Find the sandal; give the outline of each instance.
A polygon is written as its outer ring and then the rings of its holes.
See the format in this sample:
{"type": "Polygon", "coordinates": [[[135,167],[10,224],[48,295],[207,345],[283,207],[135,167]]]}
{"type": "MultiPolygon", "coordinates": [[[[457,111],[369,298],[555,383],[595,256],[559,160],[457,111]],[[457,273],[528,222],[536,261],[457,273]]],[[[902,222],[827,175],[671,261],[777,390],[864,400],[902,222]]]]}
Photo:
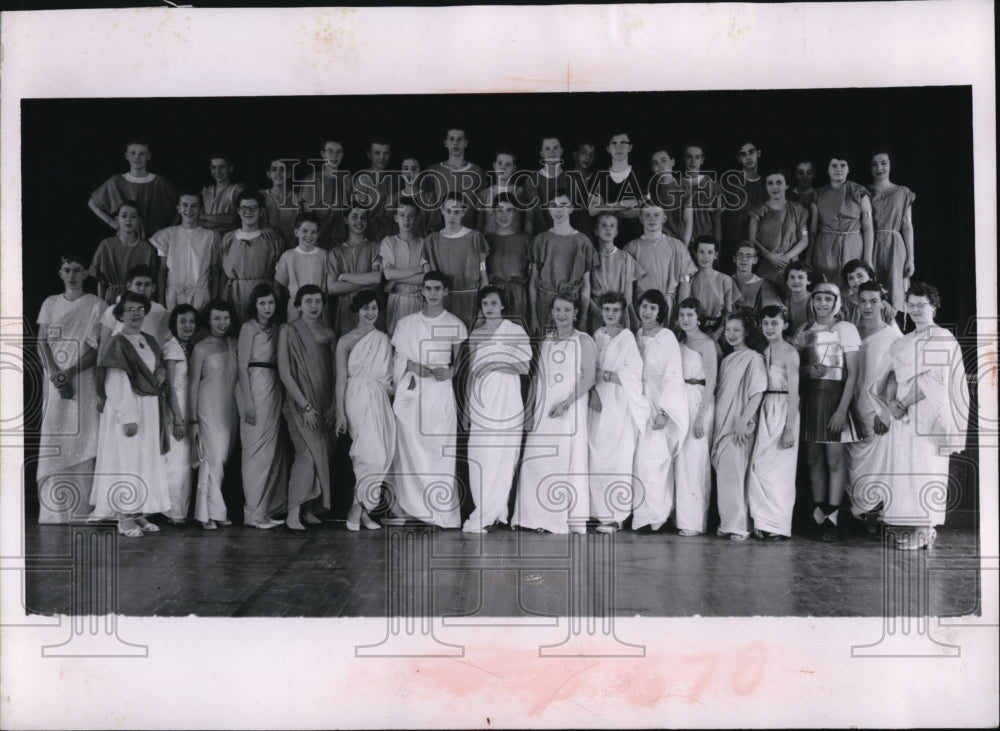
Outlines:
{"type": "Polygon", "coordinates": [[[155,533],[160,532],[159,526],[144,517],[138,517],[134,520],[143,533],[155,533]]]}
{"type": "Polygon", "coordinates": [[[130,538],[134,538],[143,537],[143,530],[137,526],[135,520],[131,519],[127,519],[123,521],[119,521],[117,526],[119,534],[130,538]]]}
{"type": "Polygon", "coordinates": [[[270,530],[284,524],[284,521],[278,521],[266,518],[259,521],[248,523],[247,526],[262,530],[270,530]]]}
{"type": "Polygon", "coordinates": [[[202,528],[206,530],[216,530],[217,528],[216,522],[212,520],[207,521],[202,523],[202,528]]]}
{"type": "Polygon", "coordinates": [[[678,531],[678,535],[685,537],[690,537],[695,536],[702,535],[702,532],[688,529],[682,529],[678,531]]]}

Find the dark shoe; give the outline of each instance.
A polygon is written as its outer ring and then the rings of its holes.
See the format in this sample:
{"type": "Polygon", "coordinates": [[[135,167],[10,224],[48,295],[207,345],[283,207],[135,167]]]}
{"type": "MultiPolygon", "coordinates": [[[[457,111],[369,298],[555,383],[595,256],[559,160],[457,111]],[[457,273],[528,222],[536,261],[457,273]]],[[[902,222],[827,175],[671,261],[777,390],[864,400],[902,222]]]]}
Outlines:
{"type": "Polygon", "coordinates": [[[285,523],[284,526],[284,531],[289,534],[301,537],[305,537],[308,532],[305,528],[294,528],[285,523]]]}
{"type": "Polygon", "coordinates": [[[840,530],[838,526],[828,519],[827,518],[819,528],[819,537],[822,542],[836,542],[840,540],[840,530]]]}

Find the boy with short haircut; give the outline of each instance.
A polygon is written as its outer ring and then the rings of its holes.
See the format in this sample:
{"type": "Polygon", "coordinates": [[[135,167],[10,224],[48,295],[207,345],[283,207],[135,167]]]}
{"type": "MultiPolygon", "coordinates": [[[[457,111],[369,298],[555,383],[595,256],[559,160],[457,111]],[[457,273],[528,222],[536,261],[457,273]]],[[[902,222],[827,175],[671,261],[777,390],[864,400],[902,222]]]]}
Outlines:
{"type": "Polygon", "coordinates": [[[337,138],[327,138],[320,151],[323,163],[318,170],[314,169],[297,189],[304,208],[320,217],[320,232],[318,246],[325,249],[347,238],[345,215],[351,201],[353,190],[352,176],[349,171],[340,169],[344,156],[344,145],[337,138]]]}
{"type": "Polygon", "coordinates": [[[386,331],[391,337],[397,323],[402,317],[421,311],[423,303],[421,292],[423,275],[429,268],[424,251],[424,238],[416,235],[413,230],[419,211],[417,204],[412,198],[401,198],[395,209],[394,220],[398,228],[398,233],[387,236],[380,242],[379,257],[386,282],[385,290],[389,293],[386,309],[386,331]]]}
{"type": "MultiPolygon", "coordinates": [[[[151,308],[142,325],[142,332],[149,333],[162,347],[171,336],[169,329],[169,311],[159,304],[154,297],[156,289],[154,270],[146,265],[137,265],[128,272],[126,289],[130,292],[144,295],[151,300],[151,308]]],[[[122,323],[116,319],[113,310],[118,298],[104,311],[101,320],[100,334],[98,338],[99,350],[104,347],[111,337],[122,329],[122,323]]]]}
{"type": "Polygon", "coordinates": [[[443,272],[451,278],[452,282],[445,300],[445,307],[464,322],[467,328],[471,328],[477,316],[477,297],[478,289],[489,284],[485,261],[490,251],[484,235],[462,224],[467,211],[463,198],[458,193],[449,193],[440,209],[445,227],[428,235],[424,243],[425,254],[431,269],[443,272]]]}
{"type": "Polygon", "coordinates": [[[411,518],[446,528],[460,527],[459,497],[455,481],[457,417],[455,394],[452,383],[461,345],[469,336],[464,322],[443,306],[448,290],[448,276],[442,272],[430,271],[423,275],[422,292],[424,303],[420,311],[400,319],[393,336],[393,380],[396,386],[393,410],[395,417],[397,443],[389,480],[394,499],[390,500],[395,524],[411,518]]]}
{"type": "MultiPolygon", "coordinates": [[[[127,291],[143,295],[151,300],[151,309],[144,319],[141,330],[154,338],[161,349],[172,336],[169,327],[169,311],[153,299],[156,288],[153,269],[144,265],[138,265],[129,271],[127,277],[127,291]]],[[[115,317],[113,305],[117,304],[117,300],[106,309],[101,317],[97,342],[98,360],[102,356],[113,336],[122,330],[124,324],[115,317]]],[[[95,365],[95,384],[99,407],[102,411],[106,399],[105,382],[105,369],[95,365]]]]}
{"type": "Polygon", "coordinates": [[[724,186],[728,192],[728,197],[734,199],[725,201],[725,209],[723,215],[723,235],[720,253],[727,269],[731,268],[732,254],[738,245],[748,238],[749,212],[758,208],[768,200],[764,181],[758,169],[762,152],[754,142],[746,142],[737,149],[737,159],[741,168],[735,176],[730,172],[724,186]]]}
{"type": "Polygon", "coordinates": [[[534,201],[531,216],[533,230],[541,231],[548,230],[552,225],[551,217],[547,214],[547,209],[557,190],[562,189],[569,190],[567,177],[562,165],[563,149],[559,136],[549,134],[541,140],[539,154],[540,168],[530,173],[528,186],[529,200],[534,201]]]}
{"type": "Polygon", "coordinates": [[[871,394],[890,357],[890,349],[893,343],[903,336],[894,321],[885,322],[883,305],[887,303],[886,292],[878,282],[866,281],[858,285],[857,290],[859,316],[857,326],[861,342],[858,362],[859,372],[855,390],[855,410],[861,425],[862,439],[848,445],[848,491],[853,516],[864,522],[870,533],[876,533],[879,510],[879,484],[884,478],[890,445],[887,434],[894,418],[871,394]]]}
{"type": "Polygon", "coordinates": [[[116,304],[118,297],[126,290],[128,272],[135,267],[141,265],[149,267],[154,273],[158,264],[157,250],[141,236],[141,216],[139,203],[132,200],[123,200],[115,212],[115,227],[118,233],[100,242],[90,265],[89,274],[97,280],[98,295],[109,304],[116,304]]]}
{"type": "Polygon", "coordinates": [[[312,213],[306,212],[295,217],[294,233],[298,246],[282,253],[277,263],[275,273],[275,281],[282,296],[287,296],[287,322],[293,321],[299,313],[294,301],[298,291],[303,285],[312,284],[324,289],[326,282],[326,252],[317,246],[319,235],[320,222],[319,217],[312,213]]]}
{"type": "Polygon", "coordinates": [[[635,296],[636,300],[648,289],[657,289],[665,296],[669,310],[665,323],[675,315],[675,302],[690,296],[690,282],[697,269],[688,251],[680,241],[663,233],[664,211],[651,201],[646,201],[640,209],[640,218],[643,228],[643,235],[625,245],[623,249],[634,257],[644,272],[637,281],[635,296]]]}
{"type": "Polygon", "coordinates": [[[88,205],[95,215],[113,229],[118,229],[115,215],[124,201],[136,201],[143,228],[139,233],[145,237],[150,237],[160,229],[172,224],[177,202],[176,190],[165,177],[148,171],[147,166],[152,154],[148,143],[138,138],[131,138],[126,142],[125,157],[129,164],[129,172],[112,176],[91,194],[88,205]]]}
{"type": "Polygon", "coordinates": [[[512,206],[511,211],[513,215],[510,225],[512,232],[522,232],[529,236],[534,229],[532,217],[527,214],[523,207],[532,199],[534,193],[530,184],[523,181],[512,183],[512,177],[517,167],[517,156],[510,147],[502,147],[497,152],[491,173],[492,184],[481,192],[482,207],[478,213],[476,229],[488,237],[498,231],[495,216],[496,201],[501,197],[506,197],[512,206]]]}
{"type": "Polygon", "coordinates": [[[514,203],[506,193],[501,193],[495,201],[493,210],[494,232],[485,234],[489,250],[486,265],[489,282],[504,289],[506,297],[504,316],[527,329],[529,323],[528,284],[530,279],[529,262],[529,250],[531,238],[528,233],[517,229],[516,222],[518,215],[514,203]]]}
{"type": "Polygon", "coordinates": [[[814,241],[816,236],[817,218],[816,212],[813,206],[816,202],[817,190],[812,186],[815,175],[815,168],[812,162],[806,158],[797,162],[794,172],[795,184],[786,190],[786,196],[788,200],[798,203],[810,211],[809,236],[809,241],[814,241]]]}
{"type": "Polygon", "coordinates": [[[372,240],[380,242],[386,237],[399,233],[399,229],[396,214],[401,200],[407,199],[410,205],[414,207],[415,215],[410,230],[415,237],[423,238],[428,233],[429,208],[427,191],[424,189],[426,180],[421,173],[421,165],[416,156],[410,153],[404,153],[399,166],[399,175],[393,179],[383,213],[380,228],[382,235],[372,240]]]}
{"type": "Polygon", "coordinates": [[[95,295],[82,291],[87,272],[85,260],[74,252],[60,256],[59,276],[64,286],[63,292],[46,298],[38,315],[38,350],[45,374],[43,409],[36,477],[39,500],[39,523],[67,523],[87,518],[93,478],[99,422],[94,367],[97,361],[97,338],[100,319],[108,305],[95,295]]]}
{"type": "Polygon", "coordinates": [[[201,195],[193,191],[182,191],[177,208],[181,221],[179,225],[161,229],[152,237],[151,242],[161,259],[156,290],[161,293],[160,300],[168,311],[183,303],[190,304],[200,311],[219,293],[221,238],[219,234],[199,225],[201,210],[201,195]]]}
{"type": "Polygon", "coordinates": [[[696,261],[698,270],[691,280],[690,296],[695,298],[701,303],[705,316],[702,329],[717,341],[723,330],[723,322],[726,314],[733,311],[743,301],[740,289],[735,281],[729,276],[714,269],[718,254],[718,244],[711,236],[703,235],[696,238],[694,244],[696,261]]]}
{"type": "Polygon", "coordinates": [[[639,320],[633,304],[636,298],[635,281],[646,272],[631,255],[615,246],[615,241],[618,231],[618,222],[613,213],[606,212],[599,215],[596,220],[596,226],[598,241],[598,249],[593,268],[590,273],[590,302],[589,333],[591,334],[604,325],[601,306],[596,303],[604,293],[619,293],[623,295],[627,304],[627,309],[622,314],[622,326],[628,329],[634,329],[638,326],[639,320]]]}
{"type": "Polygon", "coordinates": [[[690,246],[693,228],[693,214],[690,207],[690,197],[686,189],[676,178],[673,173],[675,161],[666,146],[655,147],[651,157],[651,166],[653,173],[649,187],[649,195],[657,205],[665,210],[664,233],[681,241],[686,248],[690,246]]]}
{"type": "Polygon", "coordinates": [[[752,243],[745,241],[738,246],[733,257],[736,271],[732,277],[740,289],[742,302],[744,306],[752,309],[754,313],[759,313],[762,308],[771,305],[778,305],[782,303],[780,295],[770,283],[754,273],[753,269],[758,259],[756,248],[752,243]]]}
{"type": "Polygon", "coordinates": [[[588,204],[588,212],[592,218],[603,212],[612,212],[618,220],[621,238],[625,241],[631,241],[642,234],[643,227],[639,221],[642,202],[646,194],[647,182],[644,175],[630,163],[629,157],[633,147],[629,133],[620,129],[609,134],[606,149],[611,159],[610,167],[598,171],[595,188],[588,204]]]}
{"type": "MultiPolygon", "coordinates": [[[[859,259],[854,259],[847,262],[841,270],[842,277],[847,286],[847,290],[842,299],[841,316],[847,321],[859,327],[862,317],[859,305],[859,286],[865,283],[876,281],[875,273],[871,266],[859,259]]],[[[895,323],[896,311],[890,298],[882,298],[880,302],[881,316],[886,323],[895,323]]]]}
{"type": "Polygon", "coordinates": [[[721,188],[717,182],[701,172],[706,159],[705,148],[700,142],[688,142],[684,148],[685,172],[682,183],[689,197],[692,214],[692,236],[710,235],[717,241],[721,241],[722,231],[721,215],[722,211],[721,188]]]}
{"type": "Polygon", "coordinates": [[[356,172],[353,177],[353,198],[361,202],[367,210],[368,227],[365,235],[370,241],[378,242],[389,233],[390,217],[386,217],[386,207],[393,185],[393,179],[389,172],[389,164],[391,157],[391,143],[386,137],[376,136],[371,139],[365,154],[369,162],[368,168],[356,172]]]}
{"type": "Polygon", "coordinates": [[[800,260],[795,259],[788,264],[783,272],[784,280],[790,295],[783,302],[788,312],[788,320],[789,326],[785,337],[790,339],[801,326],[813,321],[813,316],[809,307],[810,294],[809,290],[813,282],[813,273],[810,267],[800,260]]]}
{"type": "MultiPolygon", "coordinates": [[[[470,200],[488,184],[483,168],[466,160],[466,151],[468,144],[468,139],[465,129],[461,127],[448,128],[443,144],[448,152],[448,158],[442,162],[433,164],[426,171],[428,190],[432,200],[444,202],[449,194],[458,194],[465,200],[470,200]]],[[[461,225],[472,229],[476,224],[477,209],[467,205],[461,225]]],[[[428,230],[434,231],[441,229],[444,223],[440,210],[432,212],[428,230]]]]}
{"type": "Polygon", "coordinates": [[[528,293],[532,333],[542,337],[549,326],[553,301],[557,295],[567,296],[580,301],[577,329],[585,330],[589,311],[590,293],[590,272],[593,268],[596,254],[592,243],[586,235],[574,229],[570,223],[572,204],[568,191],[561,189],[555,193],[548,210],[553,222],[552,228],[537,235],[531,241],[529,256],[530,277],[528,293]]]}
{"type": "Polygon", "coordinates": [[[245,190],[237,197],[237,209],[241,222],[240,228],[226,233],[222,238],[220,255],[222,274],[219,287],[224,293],[224,299],[234,304],[240,321],[248,319],[249,298],[256,284],[267,283],[273,287],[275,268],[284,249],[277,231],[264,223],[265,208],[262,196],[255,192],[245,190]]]}
{"type": "MultiPolygon", "coordinates": [[[[377,287],[381,280],[381,261],[379,257],[379,245],[367,238],[368,213],[360,200],[353,200],[347,217],[348,237],[346,241],[332,248],[326,257],[326,292],[337,300],[332,309],[332,326],[338,338],[354,329],[357,324],[357,318],[350,308],[351,295],[361,289],[377,287]]],[[[382,302],[379,298],[380,319],[378,325],[382,325],[382,302]]]]}
{"type": "Polygon", "coordinates": [[[284,161],[280,159],[270,161],[267,176],[272,186],[258,191],[265,200],[266,220],[267,224],[277,230],[282,240],[283,248],[287,250],[295,247],[297,240],[295,233],[296,222],[299,214],[305,210],[303,199],[288,180],[287,169],[284,161]]]}
{"type": "Polygon", "coordinates": [[[593,168],[596,148],[591,138],[585,137],[578,140],[572,152],[573,164],[566,172],[566,182],[574,208],[570,218],[571,225],[577,230],[588,236],[592,241],[596,240],[594,222],[591,218],[588,211],[591,190],[595,190],[596,172],[593,168]]]}
{"type": "Polygon", "coordinates": [[[214,184],[203,188],[201,193],[203,206],[200,222],[202,227],[223,234],[237,228],[240,220],[236,210],[236,200],[245,187],[241,184],[232,182],[231,177],[234,167],[229,157],[221,155],[210,158],[210,172],[214,180],[214,184]]]}

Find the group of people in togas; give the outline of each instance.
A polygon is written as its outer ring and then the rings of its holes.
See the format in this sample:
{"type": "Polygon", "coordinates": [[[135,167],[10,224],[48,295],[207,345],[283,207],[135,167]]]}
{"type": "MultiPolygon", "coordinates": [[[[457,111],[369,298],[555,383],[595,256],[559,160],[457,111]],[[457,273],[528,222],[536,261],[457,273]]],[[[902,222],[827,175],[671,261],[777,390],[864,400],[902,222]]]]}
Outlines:
{"type": "Polygon", "coordinates": [[[848,488],[854,513],[898,529],[899,548],[927,547],[944,517],[943,500],[928,500],[928,475],[947,476],[947,452],[960,449],[965,425],[954,407],[961,360],[954,337],[933,322],[940,300],[934,287],[914,283],[905,295],[914,330],[905,336],[883,316],[884,290],[874,281],[859,286],[860,326],[840,318],[840,288],[817,282],[809,296],[813,319],[786,341],[788,318],[783,305],[766,305],[758,322],[743,309],[724,315],[725,357],[705,329],[703,309],[694,297],[678,303],[676,333],[665,326],[669,305],[660,290],[647,290],[638,297],[636,333],[624,325],[628,304],[622,293],[604,293],[599,301],[603,324],[592,336],[575,328],[581,304],[572,294],[556,293],[551,306],[552,327],[536,349],[523,326],[505,317],[505,290],[492,285],[479,289],[477,326],[469,334],[463,321],[445,308],[450,278],[436,270],[422,274],[422,310],[399,319],[392,338],[378,328],[381,306],[375,290],[364,289],[351,299],[357,325],[339,339],[324,321],[324,292],[307,284],[295,294],[296,320],[277,325],[278,298],[267,283],[255,286],[237,339],[233,304],[213,300],[201,316],[190,304],[177,305],[165,319],[170,338],[160,347],[149,272],[134,271],[125,294],[107,311],[97,296],[83,293],[84,264],[67,255],[59,269],[66,291],[45,301],[40,317],[40,350],[49,376],[42,434],[59,456],[41,460],[38,473],[42,523],[82,518],[117,519],[120,533],[133,538],[160,529],[148,516],[159,513],[176,525],[186,521],[194,494],[194,517],[207,529],[230,524],[221,492],[222,469],[238,436],[241,443],[245,525],[303,531],[330,508],[332,435],[349,433],[356,483],[347,528],[379,528],[371,516],[386,485],[392,516],[456,529],[461,525],[459,491],[455,481],[457,434],[465,430],[472,510],[462,528],[475,533],[503,523],[557,533],[586,531],[589,519],[601,533],[618,531],[630,516],[632,529],[658,531],[671,519],[684,537],[706,532],[714,470],[721,535],[778,540],[790,536],[799,440],[805,442],[817,524],[825,537],[835,537],[842,496],[848,488]],[[66,502],[69,496],[89,496],[92,513],[66,502]],[[525,408],[520,378],[531,373],[533,388],[525,408]],[[456,382],[464,342],[468,342],[467,373],[456,382]],[[295,453],[288,463],[282,423],[295,453]],[[516,491],[513,514],[507,515],[512,485],[516,491]],[[195,342],[200,320],[208,330],[195,342]]]}
{"type": "Polygon", "coordinates": [[[608,137],[608,170],[594,170],[594,145],[583,142],[573,150],[574,170],[564,172],[559,138],[542,139],[540,170],[518,177],[512,151],[498,150],[491,177],[465,159],[466,133],[452,128],[444,141],[449,159],[434,166],[439,206],[430,205],[416,159],[405,157],[398,185],[378,187],[392,150],[386,141],[371,142],[368,169],[349,176],[339,169],[344,146],[327,140],[321,169],[301,191],[288,182],[281,159],[267,171],[273,187],[257,194],[232,181],[231,160],[212,157],[213,186],[176,195],[167,181],[148,171],[149,145],[132,140],[125,150],[131,171],[109,180],[91,196],[90,208],[115,230],[87,263],[74,254],[62,258],[63,294],[48,298],[39,317],[41,354],[49,377],[42,435],[56,448],[43,453],[38,472],[42,523],[82,517],[117,518],[124,536],[157,530],[151,513],[181,524],[190,514],[208,530],[230,523],[221,492],[223,466],[238,440],[243,462],[244,524],[300,532],[331,507],[330,436],[348,433],[357,482],[346,526],[372,528],[384,485],[393,514],[455,529],[461,525],[455,476],[456,434],[466,435],[469,484],[474,510],[462,527],[479,532],[498,522],[554,532],[584,531],[589,518],[600,531],[661,529],[670,518],[683,536],[705,533],[714,472],[721,535],[779,540],[790,535],[798,460],[807,460],[816,531],[826,539],[837,539],[844,493],[858,517],[895,527],[900,548],[929,546],[945,513],[932,475],[947,475],[947,454],[965,446],[960,356],[954,338],[933,322],[940,301],[934,288],[908,282],[914,271],[912,192],[890,181],[888,154],[873,153],[871,187],[851,183],[843,156],[830,157],[827,186],[812,188],[813,164],[798,163],[795,180],[779,169],[757,172],[762,152],[753,142],[740,145],[726,189],[702,171],[706,152],[698,142],[684,146],[684,176],[675,179],[672,153],[659,147],[649,160],[655,175],[641,180],[628,158],[633,144],[623,131],[608,137]],[[916,328],[904,337],[895,320],[904,309],[916,328]],[[471,175],[484,181],[471,197],[462,187],[471,175]],[[520,392],[524,376],[534,386],[525,409],[520,392]],[[88,274],[97,278],[97,297],[82,290],[88,274]]]}

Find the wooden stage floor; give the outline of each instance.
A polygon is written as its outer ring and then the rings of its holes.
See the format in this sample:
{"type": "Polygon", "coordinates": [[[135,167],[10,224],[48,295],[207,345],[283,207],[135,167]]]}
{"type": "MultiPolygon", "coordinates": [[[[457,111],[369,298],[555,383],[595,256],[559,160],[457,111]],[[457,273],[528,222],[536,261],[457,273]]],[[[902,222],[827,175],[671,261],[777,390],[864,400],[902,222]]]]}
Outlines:
{"type": "Polygon", "coordinates": [[[383,616],[401,614],[510,616],[600,614],[651,617],[706,616],[791,616],[844,617],[895,614],[967,615],[979,613],[978,539],[974,516],[950,516],[931,551],[903,552],[884,547],[880,539],[852,532],[833,544],[799,536],[781,543],[734,542],[711,535],[682,538],[672,531],[643,536],[626,530],[611,536],[593,533],[575,537],[496,529],[483,536],[416,525],[350,533],[341,522],[326,523],[300,538],[278,529],[267,532],[237,525],[213,531],[163,525],[161,532],[138,539],[118,538],[113,527],[25,525],[25,599],[30,613],[91,614],[94,599],[85,586],[110,586],[101,596],[126,616],[307,617],[383,616]],[[921,600],[891,584],[902,577],[925,593],[921,600]]]}

